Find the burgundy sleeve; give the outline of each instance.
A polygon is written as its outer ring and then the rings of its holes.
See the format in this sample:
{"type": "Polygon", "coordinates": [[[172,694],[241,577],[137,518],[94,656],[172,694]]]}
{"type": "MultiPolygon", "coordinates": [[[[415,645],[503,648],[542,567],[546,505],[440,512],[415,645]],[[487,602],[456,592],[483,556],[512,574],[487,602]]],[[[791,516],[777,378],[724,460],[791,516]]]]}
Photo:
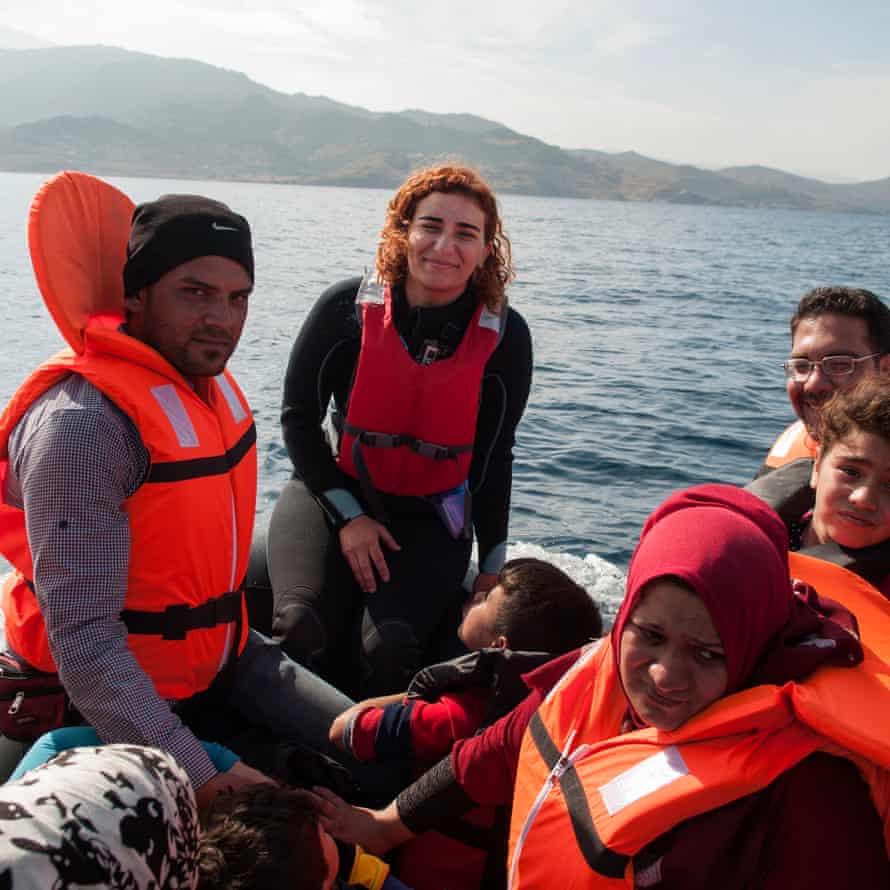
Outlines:
{"type": "Polygon", "coordinates": [[[465,693],[444,695],[436,702],[416,701],[411,719],[411,733],[413,753],[418,759],[426,761],[437,761],[450,752],[455,742],[473,735],[482,720],[487,703],[487,696],[480,692],[473,691],[465,693]]]}
{"type": "Polygon", "coordinates": [[[890,885],[890,864],[884,842],[881,821],[870,799],[868,787],[855,767],[847,760],[823,754],[808,757],[774,784],[770,811],[772,826],[768,832],[761,879],[758,885],[762,890],[785,890],[791,886],[812,890],[838,890],[849,887],[865,890],[886,890],[890,885]]]}
{"type": "Polygon", "coordinates": [[[527,725],[543,699],[542,690],[535,689],[516,708],[478,735],[456,743],[452,753],[452,767],[458,782],[468,796],[478,804],[499,806],[511,803],[521,743],[527,725]]]}

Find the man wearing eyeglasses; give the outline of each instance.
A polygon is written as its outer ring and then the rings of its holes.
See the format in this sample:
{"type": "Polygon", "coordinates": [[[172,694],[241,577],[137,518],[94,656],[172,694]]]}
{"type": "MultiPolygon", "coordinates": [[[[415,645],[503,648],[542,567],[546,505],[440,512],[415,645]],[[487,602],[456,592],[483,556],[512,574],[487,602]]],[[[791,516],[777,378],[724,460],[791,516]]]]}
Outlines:
{"type": "Polygon", "coordinates": [[[791,320],[792,345],[791,356],[784,364],[788,396],[799,419],[785,430],[774,443],[758,476],[801,457],[815,458],[818,417],[822,406],[835,390],[849,388],[870,373],[887,373],[890,368],[890,309],[869,290],[838,286],[814,288],[802,297],[791,320]]]}

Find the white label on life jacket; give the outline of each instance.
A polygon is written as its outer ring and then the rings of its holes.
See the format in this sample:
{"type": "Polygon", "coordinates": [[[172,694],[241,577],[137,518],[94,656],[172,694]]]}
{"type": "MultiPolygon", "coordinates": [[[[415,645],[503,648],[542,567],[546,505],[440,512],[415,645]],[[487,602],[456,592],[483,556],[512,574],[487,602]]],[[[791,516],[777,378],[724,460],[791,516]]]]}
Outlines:
{"type": "Polygon", "coordinates": [[[231,384],[223,373],[214,378],[226,401],[234,421],[237,424],[245,419],[246,413],[240,401],[231,384]]]}
{"type": "Polygon", "coordinates": [[[181,448],[199,447],[199,441],[196,431],[174,384],[167,384],[151,388],[151,393],[160,406],[171,425],[181,448]]]}
{"type": "Polygon", "coordinates": [[[651,756],[615,777],[598,789],[608,813],[612,816],[644,797],[659,790],[677,779],[688,774],[689,770],[677,746],[671,746],[651,756]]]}
{"type": "Polygon", "coordinates": [[[479,327],[485,328],[494,331],[496,334],[500,332],[502,321],[501,315],[490,311],[487,307],[483,307],[479,317],[479,327]]]}

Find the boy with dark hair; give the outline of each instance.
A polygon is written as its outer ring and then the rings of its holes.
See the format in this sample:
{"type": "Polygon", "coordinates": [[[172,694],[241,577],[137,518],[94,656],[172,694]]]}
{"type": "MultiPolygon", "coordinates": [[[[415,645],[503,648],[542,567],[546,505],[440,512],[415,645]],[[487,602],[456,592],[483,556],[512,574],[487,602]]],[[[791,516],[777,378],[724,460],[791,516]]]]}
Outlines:
{"type": "MultiPolygon", "coordinates": [[[[363,701],[338,716],[331,727],[330,740],[360,760],[401,760],[422,771],[447,754],[456,740],[468,737],[513,707],[529,692],[520,675],[559,654],[571,651],[602,635],[602,620],[597,604],[586,591],[559,568],[536,558],[509,560],[500,571],[494,588],[477,593],[465,608],[458,635],[469,649],[478,651],[455,661],[424,669],[413,679],[409,692],[363,701]]],[[[395,868],[400,878],[417,890],[469,890],[502,879],[506,852],[498,845],[506,839],[493,808],[478,807],[441,832],[428,832],[400,848],[395,868]]]]}
{"type": "Polygon", "coordinates": [[[570,651],[603,632],[599,608],[587,591],[556,566],[535,558],[519,558],[507,562],[499,573],[494,587],[476,594],[465,609],[458,635],[469,650],[493,647],[522,651],[558,653],[570,651]]]}
{"type": "Polygon", "coordinates": [[[208,817],[198,856],[198,890],[328,890],[335,887],[363,887],[369,890],[408,890],[401,882],[389,875],[389,866],[377,857],[365,853],[359,846],[337,843],[321,825],[310,794],[302,790],[266,784],[260,784],[220,798],[208,817]]]}

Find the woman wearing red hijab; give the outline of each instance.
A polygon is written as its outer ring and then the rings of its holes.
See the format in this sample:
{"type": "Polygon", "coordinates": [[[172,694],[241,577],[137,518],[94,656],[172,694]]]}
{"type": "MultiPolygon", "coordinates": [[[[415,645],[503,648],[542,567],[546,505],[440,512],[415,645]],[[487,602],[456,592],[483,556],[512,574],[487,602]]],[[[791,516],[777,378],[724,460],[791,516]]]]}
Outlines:
{"type": "MultiPolygon", "coordinates": [[[[828,740],[801,716],[816,713],[824,687],[875,668],[877,656],[869,650],[865,663],[851,612],[789,581],[786,532],[780,518],[758,498],[731,486],[706,485],[673,495],[648,519],[629,569],[626,595],[609,639],[589,648],[562,677],[567,659],[551,663],[527,678],[533,691],[516,710],[481,735],[456,746],[453,754],[381,812],[347,811],[327,799],[325,811],[335,830],[359,835],[377,852],[429,827],[468,798],[480,803],[513,803],[510,887],[542,889],[644,887],[659,890],[764,890],[890,887],[890,872],[882,822],[871,800],[870,789],[887,819],[887,767],[890,762],[890,741],[863,725],[870,757],[856,757],[871,782],[871,790],[849,758],[822,753],[828,740]]],[[[886,701],[874,701],[875,714],[886,713],[890,695],[878,685],[886,701]]]]}

